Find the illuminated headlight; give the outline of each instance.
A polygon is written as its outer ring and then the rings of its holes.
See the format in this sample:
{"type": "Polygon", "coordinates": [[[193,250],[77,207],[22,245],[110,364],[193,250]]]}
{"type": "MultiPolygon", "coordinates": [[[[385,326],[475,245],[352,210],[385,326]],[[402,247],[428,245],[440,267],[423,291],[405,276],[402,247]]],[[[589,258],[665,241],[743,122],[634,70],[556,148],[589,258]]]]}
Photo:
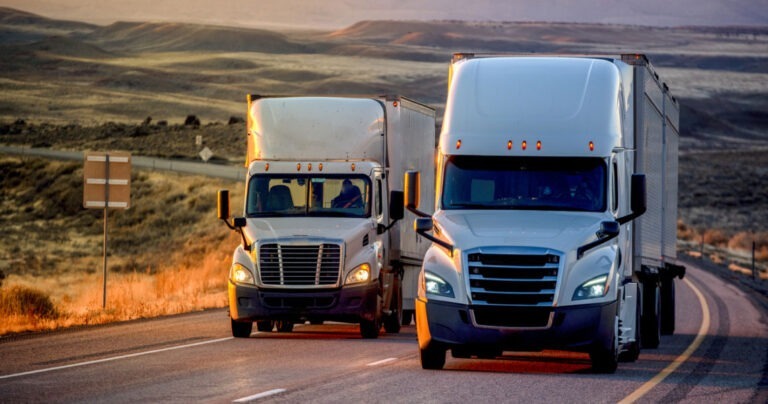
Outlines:
{"type": "Polygon", "coordinates": [[[251,272],[245,267],[238,263],[234,263],[230,270],[230,278],[234,283],[249,284],[255,284],[254,278],[251,272]]]}
{"type": "Polygon", "coordinates": [[[454,298],[454,294],[453,290],[450,284],[442,278],[430,272],[425,272],[425,289],[427,293],[442,296],[454,298]]]}
{"type": "Polygon", "coordinates": [[[371,276],[370,269],[370,264],[365,263],[356,267],[350,272],[346,278],[345,284],[352,284],[363,283],[369,281],[371,276]]]}
{"type": "Polygon", "coordinates": [[[608,286],[607,282],[608,278],[608,274],[604,274],[589,280],[578,287],[574,293],[573,300],[588,299],[602,297],[608,292],[608,286]]]}

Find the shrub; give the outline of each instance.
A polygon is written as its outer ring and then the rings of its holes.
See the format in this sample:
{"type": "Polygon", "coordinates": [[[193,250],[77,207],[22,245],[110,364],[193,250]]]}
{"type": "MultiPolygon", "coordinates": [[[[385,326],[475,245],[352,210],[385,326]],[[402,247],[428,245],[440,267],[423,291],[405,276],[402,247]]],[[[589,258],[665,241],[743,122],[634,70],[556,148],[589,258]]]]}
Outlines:
{"type": "Polygon", "coordinates": [[[0,289],[0,312],[5,316],[24,316],[35,319],[52,319],[57,317],[57,312],[53,303],[48,295],[39,290],[24,286],[16,285],[8,288],[0,289]]]}

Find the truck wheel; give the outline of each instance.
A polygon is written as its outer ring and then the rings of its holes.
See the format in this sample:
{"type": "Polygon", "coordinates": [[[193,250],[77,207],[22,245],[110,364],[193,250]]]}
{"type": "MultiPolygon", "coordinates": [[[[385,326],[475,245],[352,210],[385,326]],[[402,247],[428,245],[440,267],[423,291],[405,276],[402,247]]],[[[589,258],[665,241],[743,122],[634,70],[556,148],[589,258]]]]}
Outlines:
{"type": "Polygon", "coordinates": [[[659,308],[660,302],[658,286],[656,282],[644,282],[642,285],[642,297],[643,313],[641,317],[641,335],[642,347],[653,349],[658,348],[660,341],[660,323],[659,308]]]}
{"type": "Polygon", "coordinates": [[[238,322],[231,318],[231,328],[233,337],[238,338],[249,338],[252,331],[252,322],[238,322]]]}
{"type": "Polygon", "coordinates": [[[661,281],[660,292],[660,311],[661,335],[673,335],[675,328],[675,289],[674,278],[663,277],[661,281]]]}
{"type": "Polygon", "coordinates": [[[396,278],[396,284],[397,284],[393,298],[394,300],[394,304],[390,304],[391,313],[384,318],[384,328],[387,333],[399,333],[401,327],[402,317],[402,286],[398,276],[396,278]]]}
{"type": "Polygon", "coordinates": [[[264,320],[266,321],[256,321],[257,329],[260,332],[270,332],[273,330],[274,326],[274,322],[269,320],[264,320]]]}
{"type": "Polygon", "coordinates": [[[374,339],[378,337],[381,326],[381,321],[378,319],[372,321],[364,320],[360,321],[360,333],[362,338],[367,339],[374,339]]]}
{"type": "Polygon", "coordinates": [[[609,347],[601,346],[595,346],[591,352],[589,353],[593,370],[597,373],[615,373],[618,363],[618,346],[617,342],[618,324],[618,317],[616,317],[614,323],[611,342],[609,347]]]}
{"type": "Polygon", "coordinates": [[[294,323],[290,321],[277,321],[276,323],[277,331],[279,332],[286,333],[291,332],[293,331],[294,323]]]}
{"type": "Polygon", "coordinates": [[[414,310],[403,310],[401,325],[410,325],[413,319],[414,314],[414,310]]]}
{"type": "Polygon", "coordinates": [[[420,357],[422,368],[425,369],[439,370],[444,367],[446,358],[446,348],[441,345],[432,342],[425,348],[420,350],[420,357]]]}

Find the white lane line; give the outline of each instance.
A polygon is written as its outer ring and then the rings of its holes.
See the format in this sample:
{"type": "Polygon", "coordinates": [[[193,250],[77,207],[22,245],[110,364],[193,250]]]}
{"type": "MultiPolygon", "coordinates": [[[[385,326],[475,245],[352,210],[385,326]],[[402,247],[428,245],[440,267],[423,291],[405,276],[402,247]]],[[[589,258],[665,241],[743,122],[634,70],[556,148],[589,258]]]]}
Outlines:
{"type": "Polygon", "coordinates": [[[175,350],[215,343],[233,339],[235,337],[228,337],[177,346],[130,354],[112,357],[89,361],[54,367],[35,370],[13,374],[0,376],[0,380],[42,373],[71,368],[84,366],[114,361],[124,359],[147,355],[175,350]]]}
{"type": "Polygon", "coordinates": [[[233,403],[244,403],[256,400],[270,396],[282,393],[286,391],[286,389],[274,389],[263,392],[249,396],[234,400],[233,403]]]}
{"type": "Polygon", "coordinates": [[[388,358],[374,362],[370,363],[369,363],[365,366],[375,366],[387,363],[392,362],[397,360],[397,358],[388,358]]]}
{"type": "Polygon", "coordinates": [[[645,383],[632,393],[618,402],[621,404],[626,404],[635,402],[641,398],[671,374],[691,356],[702,343],[707,333],[710,326],[710,312],[709,307],[701,291],[697,288],[686,278],[682,280],[693,290],[699,301],[702,311],[702,322],[695,338],[685,351],[676,358],[666,367],[649,381],[645,383]]]}

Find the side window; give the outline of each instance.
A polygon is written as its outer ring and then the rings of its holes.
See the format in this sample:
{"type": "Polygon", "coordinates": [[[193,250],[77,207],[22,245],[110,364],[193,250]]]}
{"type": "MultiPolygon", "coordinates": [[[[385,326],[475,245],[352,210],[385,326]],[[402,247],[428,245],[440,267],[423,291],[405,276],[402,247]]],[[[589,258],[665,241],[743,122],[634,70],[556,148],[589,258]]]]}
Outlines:
{"type": "Polygon", "coordinates": [[[375,209],[375,213],[377,217],[382,215],[383,214],[382,203],[382,183],[381,179],[376,178],[376,186],[375,209]]]}
{"type": "Polygon", "coordinates": [[[619,203],[618,180],[619,174],[617,162],[614,159],[613,164],[613,195],[612,208],[613,212],[618,212],[619,203]]]}

